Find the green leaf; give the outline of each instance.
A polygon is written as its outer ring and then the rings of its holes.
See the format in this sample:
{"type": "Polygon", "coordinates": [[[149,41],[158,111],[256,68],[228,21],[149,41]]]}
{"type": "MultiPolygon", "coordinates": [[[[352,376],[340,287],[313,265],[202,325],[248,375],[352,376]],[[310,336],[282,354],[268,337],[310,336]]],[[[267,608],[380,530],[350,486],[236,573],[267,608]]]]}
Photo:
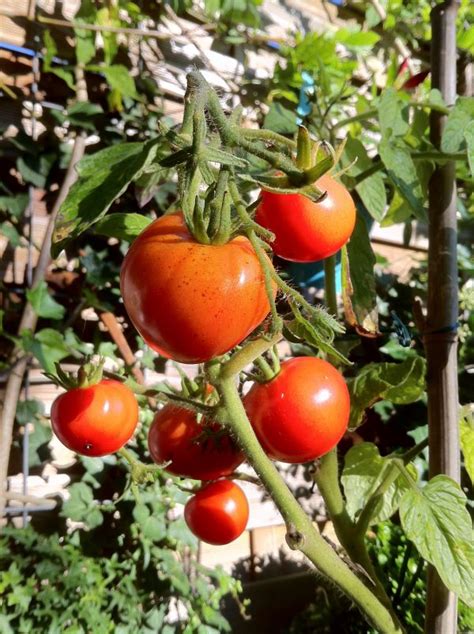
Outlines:
{"type": "Polygon", "coordinates": [[[134,80],[126,66],[120,65],[113,65],[111,66],[101,66],[94,68],[99,72],[103,73],[111,89],[118,91],[121,95],[135,99],[138,99],[138,95],[136,91],[134,80]]]}
{"type": "Polygon", "coordinates": [[[279,103],[274,102],[270,106],[269,112],[266,115],[264,121],[264,128],[268,129],[281,134],[293,134],[297,131],[296,114],[292,111],[285,108],[279,103]]]}
{"type": "MultiPolygon", "coordinates": [[[[341,479],[347,503],[346,508],[351,518],[355,520],[384,478],[393,461],[389,458],[385,458],[380,455],[376,446],[372,443],[364,442],[354,446],[346,453],[341,479]]],[[[393,483],[379,501],[369,524],[375,524],[390,518],[398,509],[401,498],[410,486],[399,473],[393,483]]],[[[410,465],[410,470],[416,481],[417,473],[415,467],[410,465]]]]}
{"type": "Polygon", "coordinates": [[[29,200],[28,194],[18,194],[14,196],[0,196],[0,211],[7,212],[17,219],[20,219],[24,212],[28,204],[29,200]]]}
{"type": "Polygon", "coordinates": [[[24,181],[32,184],[36,187],[40,188],[44,187],[51,168],[56,158],[54,154],[50,153],[42,153],[37,155],[26,154],[18,158],[16,163],[18,171],[20,172],[24,181]]]}
{"type": "Polygon", "coordinates": [[[474,25],[464,29],[459,29],[457,35],[457,47],[463,49],[471,53],[471,55],[474,55],[474,25]]]}
{"type": "Polygon", "coordinates": [[[166,525],[165,521],[163,517],[153,516],[148,516],[142,524],[142,531],[144,536],[153,541],[160,541],[166,537],[166,525]]]}
{"type": "Polygon", "coordinates": [[[465,149],[465,132],[467,127],[472,123],[474,116],[474,99],[470,97],[459,97],[449,115],[443,133],[441,144],[441,151],[448,153],[458,152],[465,149]]]}
{"type": "Polygon", "coordinates": [[[344,309],[347,321],[354,326],[360,325],[366,332],[374,333],[378,332],[378,320],[374,271],[375,255],[372,249],[365,220],[358,214],[355,228],[347,247],[342,252],[342,280],[344,309]]]}
{"type": "Polygon", "coordinates": [[[85,129],[95,130],[94,117],[103,113],[103,109],[100,105],[91,103],[77,102],[68,108],[66,117],[72,125],[84,128],[85,129]]]}
{"type": "Polygon", "coordinates": [[[409,110],[408,106],[394,88],[388,88],[382,93],[378,108],[378,113],[379,121],[383,137],[387,136],[392,137],[404,136],[408,132],[410,127],[409,122],[409,110]]]}
{"type": "Polygon", "coordinates": [[[113,146],[81,160],[77,167],[79,178],[71,188],[67,197],[61,206],[53,237],[53,244],[52,253],[55,258],[69,240],[84,231],[91,225],[103,217],[115,199],[125,191],[131,181],[138,176],[153,159],[157,149],[157,141],[151,141],[145,144],[139,143],[126,143],[113,146]]]}
{"type": "Polygon", "coordinates": [[[90,530],[101,525],[103,521],[103,516],[101,512],[95,504],[92,490],[85,482],[80,482],[74,484],[67,489],[71,497],[64,503],[61,511],[61,515],[70,519],[83,522],[90,530]]]}
{"type": "Polygon", "coordinates": [[[35,288],[26,291],[26,295],[34,310],[39,317],[54,319],[62,319],[65,314],[65,308],[54,300],[48,292],[48,286],[43,279],[35,288]]]}
{"type": "MultiPolygon", "coordinates": [[[[384,179],[380,172],[372,175],[361,182],[355,188],[370,215],[377,221],[381,221],[385,213],[387,202],[384,179]]],[[[351,177],[355,177],[373,166],[373,161],[368,155],[363,145],[360,140],[349,136],[344,147],[343,160],[344,167],[356,160],[356,162],[350,169],[348,173],[351,177]]]]}
{"type": "Polygon", "coordinates": [[[474,121],[471,121],[467,126],[464,132],[465,139],[467,147],[468,162],[470,167],[471,175],[474,176],[474,121]]]}
{"type": "Polygon", "coordinates": [[[34,335],[29,331],[24,331],[21,333],[22,339],[22,345],[25,352],[30,352],[36,357],[43,368],[50,373],[54,373],[55,369],[55,363],[60,361],[71,354],[71,349],[66,343],[64,336],[59,332],[51,328],[46,328],[41,330],[34,335]]]}
{"type": "Polygon", "coordinates": [[[21,246],[23,242],[23,237],[19,233],[15,226],[11,223],[8,220],[0,224],[0,234],[7,239],[10,244],[14,248],[21,246]]]}
{"type": "Polygon", "coordinates": [[[362,368],[357,376],[346,381],[351,395],[351,410],[349,428],[356,429],[362,422],[365,410],[379,400],[383,399],[391,401],[396,404],[408,404],[416,401],[423,395],[425,388],[425,377],[426,361],[421,357],[416,355],[406,359],[401,363],[386,362],[369,364],[362,368]]]}
{"type": "MultiPolygon", "coordinates": [[[[75,29],[76,47],[75,49],[77,62],[85,66],[93,59],[96,51],[95,39],[96,34],[92,31],[85,29],[75,29]]],[[[77,22],[86,22],[80,18],[79,19],[76,13],[75,20],[77,22]]]]}
{"type": "Polygon", "coordinates": [[[472,405],[467,405],[461,408],[460,427],[460,437],[461,449],[463,454],[465,467],[473,485],[474,483],[474,410],[472,405]]]}
{"type": "Polygon", "coordinates": [[[423,193],[414,162],[407,147],[395,145],[393,138],[384,137],[379,146],[379,152],[382,160],[386,168],[390,179],[407,201],[416,217],[421,220],[426,220],[426,214],[423,193]]]}
{"type": "Polygon", "coordinates": [[[94,231],[99,234],[123,240],[130,242],[140,234],[153,220],[140,214],[132,213],[115,213],[107,215],[94,225],[94,231]]]}
{"type": "Polygon", "coordinates": [[[467,605],[474,606],[474,547],[471,518],[466,506],[467,499],[459,485],[447,476],[439,475],[432,478],[423,489],[410,488],[400,501],[400,517],[403,528],[407,536],[415,545],[422,557],[433,565],[447,587],[458,595],[467,605]]]}
{"type": "Polygon", "coordinates": [[[406,222],[412,215],[412,209],[406,200],[396,188],[395,188],[392,199],[386,214],[381,223],[381,227],[386,227],[394,224],[406,222]]]}
{"type": "Polygon", "coordinates": [[[29,432],[28,452],[29,467],[37,467],[41,465],[50,458],[48,447],[49,442],[51,441],[52,435],[51,427],[36,420],[33,431],[29,432]]]}
{"type": "Polygon", "coordinates": [[[341,29],[336,32],[335,37],[336,41],[342,42],[348,49],[354,49],[359,52],[363,52],[359,49],[366,49],[370,50],[380,39],[379,35],[371,31],[352,32],[347,29],[341,29]]]}

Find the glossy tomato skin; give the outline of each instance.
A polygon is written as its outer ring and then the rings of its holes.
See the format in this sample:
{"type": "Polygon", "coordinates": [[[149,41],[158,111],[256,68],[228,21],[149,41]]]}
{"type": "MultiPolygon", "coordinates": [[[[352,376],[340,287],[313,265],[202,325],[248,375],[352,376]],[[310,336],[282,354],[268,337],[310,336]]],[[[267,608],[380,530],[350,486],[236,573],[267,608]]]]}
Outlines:
{"type": "Polygon", "coordinates": [[[218,480],[207,485],[200,490],[192,497],[187,502],[184,513],[186,523],[192,532],[202,541],[215,545],[224,545],[238,538],[246,528],[249,515],[249,508],[247,498],[239,486],[228,480],[218,480]]]}
{"type": "Polygon", "coordinates": [[[350,410],[350,397],[344,378],[332,365],[325,361],[314,357],[299,357],[282,362],[279,374],[269,382],[261,384],[255,383],[244,398],[244,404],[248,417],[263,448],[271,459],[291,463],[302,463],[314,460],[331,450],[343,436],[347,428],[350,410]]]}
{"type": "Polygon", "coordinates": [[[244,455],[229,435],[223,432],[219,425],[215,423],[209,424],[210,434],[206,437],[205,427],[197,421],[195,413],[173,404],[166,404],[156,415],[149,431],[148,440],[149,450],[153,460],[159,465],[171,461],[166,470],[176,475],[201,480],[212,480],[231,474],[243,461],[244,455]]]}
{"type": "Polygon", "coordinates": [[[128,387],[117,381],[104,379],[98,383],[88,387],[71,389],[58,397],[53,403],[51,413],[51,422],[54,433],[65,446],[78,453],[88,456],[101,456],[115,452],[130,440],[135,430],[138,420],[138,405],[134,395],[128,387]]]}
{"type": "Polygon", "coordinates": [[[163,355],[184,363],[200,363],[227,352],[249,335],[265,318],[269,311],[269,304],[265,290],[263,273],[253,248],[247,238],[239,236],[222,245],[207,245],[196,242],[186,228],[182,214],[171,214],[154,221],[133,243],[123,262],[121,273],[121,289],[126,309],[135,327],[149,346],[163,355]]]}
{"type": "Polygon", "coordinates": [[[354,229],[356,218],[356,211],[353,199],[345,187],[326,173],[316,183],[319,189],[328,193],[321,202],[316,203],[301,194],[280,194],[262,191],[260,204],[257,209],[255,219],[259,224],[273,232],[277,238],[271,244],[274,253],[284,259],[295,262],[311,262],[324,259],[336,253],[349,239],[354,229]]]}

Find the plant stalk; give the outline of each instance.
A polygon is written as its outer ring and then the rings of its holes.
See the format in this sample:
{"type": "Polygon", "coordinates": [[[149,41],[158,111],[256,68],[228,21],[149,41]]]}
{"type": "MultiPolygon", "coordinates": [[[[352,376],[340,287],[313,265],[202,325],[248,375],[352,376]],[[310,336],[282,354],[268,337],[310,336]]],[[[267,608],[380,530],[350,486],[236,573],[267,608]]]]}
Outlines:
{"type": "Polygon", "coordinates": [[[300,550],[315,566],[318,571],[335,583],[356,603],[376,629],[383,634],[400,634],[403,629],[397,618],[347,566],[314,527],[310,519],[294,497],[274,465],[266,455],[256,437],[244,409],[235,381],[236,375],[250,362],[271,346],[274,342],[260,339],[253,342],[240,351],[228,362],[220,368],[215,365],[208,366],[207,371],[210,380],[220,395],[222,404],[221,420],[232,432],[245,452],[249,461],[280,511],[288,529],[287,539],[290,547],[300,550]]]}

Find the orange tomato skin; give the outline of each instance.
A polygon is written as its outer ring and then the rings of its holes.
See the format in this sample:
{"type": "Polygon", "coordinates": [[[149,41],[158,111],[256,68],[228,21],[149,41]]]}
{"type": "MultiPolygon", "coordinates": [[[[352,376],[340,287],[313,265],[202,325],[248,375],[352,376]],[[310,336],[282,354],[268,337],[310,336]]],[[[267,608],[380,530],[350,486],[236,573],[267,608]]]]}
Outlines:
{"type": "Polygon", "coordinates": [[[316,183],[319,189],[328,193],[321,202],[316,203],[300,194],[280,194],[262,191],[260,204],[257,209],[255,219],[259,224],[273,232],[277,238],[271,244],[274,253],[284,259],[296,262],[310,262],[324,259],[336,253],[349,239],[355,226],[356,212],[354,201],[345,187],[326,173],[316,183]]]}
{"type": "Polygon", "coordinates": [[[350,411],[350,401],[349,392],[343,377],[333,366],[324,360],[313,357],[298,357],[282,363],[280,372],[275,378],[263,384],[255,383],[244,398],[244,404],[248,417],[263,448],[270,458],[290,463],[302,463],[311,461],[323,455],[335,447],[347,429],[350,411]]]}
{"type": "Polygon", "coordinates": [[[246,496],[239,486],[228,480],[218,480],[207,485],[201,489],[192,497],[187,502],[184,513],[186,523],[192,532],[201,540],[214,545],[224,545],[234,540],[242,534],[246,527],[249,515],[249,506],[246,496]]]}
{"type": "Polygon", "coordinates": [[[182,214],[171,214],[154,221],[133,243],[123,262],[121,273],[121,289],[126,309],[134,325],[147,344],[162,355],[184,363],[200,363],[227,352],[242,341],[265,319],[270,309],[265,289],[263,273],[253,248],[246,237],[240,236],[223,245],[207,245],[196,242],[187,229],[182,214]]]}
{"type": "Polygon", "coordinates": [[[138,420],[138,404],[132,391],[127,386],[117,381],[104,379],[98,383],[88,387],[72,389],[59,396],[53,403],[51,413],[51,422],[54,433],[65,446],[78,453],[88,456],[101,456],[115,452],[130,440],[135,430],[138,420]]]}
{"type": "MultiPolygon", "coordinates": [[[[203,438],[204,425],[198,423],[195,413],[173,404],[167,404],[156,414],[149,431],[148,440],[149,450],[153,460],[158,464],[170,462],[166,470],[176,475],[202,480],[213,480],[230,474],[244,461],[244,455],[229,435],[225,434],[203,438]]],[[[210,422],[210,430],[214,433],[221,431],[220,425],[210,422]]]]}

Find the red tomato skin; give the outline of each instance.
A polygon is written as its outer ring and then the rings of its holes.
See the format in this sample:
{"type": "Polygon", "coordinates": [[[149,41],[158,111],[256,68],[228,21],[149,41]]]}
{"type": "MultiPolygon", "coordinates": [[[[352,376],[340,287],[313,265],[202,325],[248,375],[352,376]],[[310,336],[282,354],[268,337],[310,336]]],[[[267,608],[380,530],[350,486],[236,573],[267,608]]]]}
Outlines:
{"type": "Polygon", "coordinates": [[[185,521],[190,529],[198,538],[207,543],[215,545],[225,545],[236,539],[242,534],[246,527],[249,515],[249,506],[246,496],[239,486],[228,480],[219,480],[205,486],[189,499],[185,507],[184,513],[185,521]]]}
{"type": "Polygon", "coordinates": [[[182,214],[170,214],[155,221],[135,240],[124,260],[121,272],[121,291],[128,314],[135,327],[149,346],[164,356],[183,363],[200,363],[227,352],[242,341],[265,319],[270,309],[264,285],[264,276],[256,255],[248,239],[240,235],[224,245],[207,245],[196,242],[186,228],[182,214]]]}
{"type": "MultiPolygon", "coordinates": [[[[244,461],[244,455],[229,435],[225,434],[216,438],[209,437],[202,442],[197,442],[198,437],[202,434],[204,429],[202,424],[198,423],[195,413],[173,404],[167,404],[156,414],[149,431],[148,440],[149,450],[153,460],[158,464],[172,461],[165,469],[175,475],[201,480],[213,480],[230,474],[244,461]]],[[[213,432],[217,432],[221,429],[219,425],[211,422],[210,427],[213,432]]]]}
{"type": "Polygon", "coordinates": [[[304,463],[320,457],[335,447],[347,429],[350,411],[350,399],[348,389],[342,375],[329,362],[313,357],[298,357],[282,363],[280,373],[272,380],[264,384],[255,383],[244,398],[244,404],[248,417],[263,448],[270,458],[289,463],[304,463]]]}
{"type": "Polygon", "coordinates": [[[275,241],[271,243],[274,253],[284,259],[295,262],[311,262],[324,259],[336,253],[349,239],[355,226],[356,212],[354,201],[345,187],[326,173],[316,183],[319,189],[328,193],[321,202],[316,203],[300,194],[280,194],[262,191],[260,204],[257,209],[255,218],[258,223],[275,234],[275,241]]]}
{"type": "Polygon", "coordinates": [[[118,381],[103,379],[98,383],[88,387],[72,389],[62,394],[54,401],[51,411],[51,422],[54,433],[65,446],[74,451],[83,455],[98,457],[115,452],[128,442],[132,436],[137,425],[139,411],[136,399],[132,391],[126,386],[118,381]]]}

